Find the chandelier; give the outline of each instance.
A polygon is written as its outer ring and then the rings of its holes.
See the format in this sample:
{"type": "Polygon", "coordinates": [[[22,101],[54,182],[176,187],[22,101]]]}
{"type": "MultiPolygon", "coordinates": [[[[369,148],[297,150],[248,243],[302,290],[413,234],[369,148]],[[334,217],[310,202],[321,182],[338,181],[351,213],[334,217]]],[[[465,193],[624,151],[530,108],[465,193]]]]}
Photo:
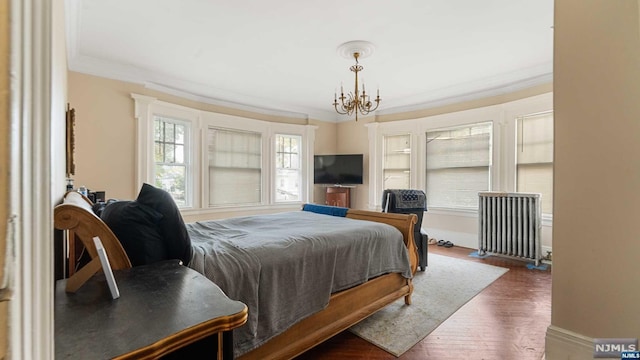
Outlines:
{"type": "Polygon", "coordinates": [[[370,97],[366,92],[364,83],[361,84],[361,91],[358,80],[358,73],[363,70],[363,66],[359,65],[358,59],[368,55],[372,52],[373,46],[371,43],[360,41],[353,41],[341,45],[338,50],[344,57],[347,53],[355,59],[355,64],[348,68],[355,73],[355,82],[353,92],[349,92],[345,95],[342,84],[339,98],[335,92],[333,105],[337,113],[344,115],[351,115],[355,113],[355,119],[357,122],[359,113],[366,116],[371,112],[377,109],[381,100],[379,94],[379,88],[377,91],[376,98],[372,101],[370,97]]]}

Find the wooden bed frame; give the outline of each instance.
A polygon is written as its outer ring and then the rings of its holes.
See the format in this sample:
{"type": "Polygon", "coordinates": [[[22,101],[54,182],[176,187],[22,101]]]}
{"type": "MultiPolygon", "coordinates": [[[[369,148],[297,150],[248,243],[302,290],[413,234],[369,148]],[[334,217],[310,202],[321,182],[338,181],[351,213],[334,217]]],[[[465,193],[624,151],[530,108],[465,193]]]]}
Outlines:
{"type": "MultiPolygon", "coordinates": [[[[299,322],[283,333],[273,338],[261,346],[239,357],[240,360],[259,359],[290,359],[300,354],[357,323],[377,311],[400,298],[404,297],[406,304],[410,304],[413,287],[412,281],[395,272],[378,277],[360,285],[333,294],[326,308],[299,322]]],[[[99,236],[104,246],[113,269],[124,269],[132,266],[118,239],[103,221],[93,213],[90,200],[78,193],[70,192],[65,195],[63,203],[54,208],[54,224],[57,229],[70,230],[84,245],[93,259],[98,255],[92,240],[93,236],[99,236]]],[[[385,223],[394,226],[402,232],[408,250],[412,273],[416,273],[418,265],[418,254],[413,237],[413,228],[417,221],[416,215],[377,212],[349,209],[347,213],[348,218],[385,223]]]]}

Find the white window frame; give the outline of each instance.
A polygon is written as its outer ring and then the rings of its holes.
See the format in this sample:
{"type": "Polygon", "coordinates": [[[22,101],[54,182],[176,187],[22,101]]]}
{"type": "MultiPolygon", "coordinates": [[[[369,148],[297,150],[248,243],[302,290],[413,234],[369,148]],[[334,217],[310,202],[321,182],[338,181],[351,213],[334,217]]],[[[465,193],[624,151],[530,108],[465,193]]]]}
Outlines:
{"type": "Polygon", "coordinates": [[[272,203],[297,203],[301,201],[297,200],[277,200],[276,188],[277,186],[276,181],[278,168],[277,165],[277,161],[276,157],[278,153],[278,150],[276,145],[278,136],[293,138],[297,138],[300,143],[298,156],[299,160],[298,161],[299,165],[297,169],[298,171],[298,181],[300,185],[298,196],[299,199],[302,199],[303,185],[303,167],[306,163],[303,157],[304,141],[302,135],[298,134],[294,134],[286,133],[276,132],[273,137],[272,142],[273,147],[272,156],[274,157],[273,162],[273,170],[272,178],[273,188],[273,192],[272,203]]]}
{"type": "Polygon", "coordinates": [[[130,95],[135,101],[135,116],[137,123],[136,157],[137,161],[136,172],[136,183],[139,188],[144,183],[155,185],[155,180],[154,135],[154,116],[159,116],[175,120],[187,125],[188,131],[185,135],[190,146],[185,148],[185,158],[192,165],[185,181],[185,197],[186,205],[180,209],[191,209],[199,207],[199,202],[195,194],[199,185],[197,167],[199,156],[199,148],[195,140],[200,121],[200,113],[187,107],[159,101],[155,98],[143,95],[134,94],[130,95]]]}
{"type": "MultiPolygon", "coordinates": [[[[155,123],[156,117],[160,117],[165,123],[170,123],[186,127],[185,128],[184,141],[183,148],[184,146],[184,162],[175,164],[178,166],[184,166],[185,170],[185,204],[180,208],[188,208],[192,207],[193,191],[193,178],[192,174],[193,166],[192,159],[193,155],[192,142],[192,130],[191,132],[192,122],[167,116],[154,113],[156,114],[152,114],[152,122],[155,123]]],[[[151,184],[155,186],[156,176],[155,172],[158,164],[154,159],[154,164],[152,172],[153,174],[153,181],[151,184]]],[[[155,138],[153,141],[154,150],[155,152],[155,138]]],[[[172,164],[166,164],[170,166],[172,164]]]]}
{"type": "Polygon", "coordinates": [[[492,175],[493,163],[491,159],[493,152],[493,135],[494,121],[486,121],[484,122],[479,122],[449,127],[429,129],[425,133],[425,163],[423,164],[425,175],[425,181],[422,186],[427,194],[427,201],[429,209],[438,209],[450,211],[463,211],[467,212],[471,210],[475,210],[477,208],[477,204],[473,209],[466,207],[460,207],[456,206],[452,207],[448,207],[436,206],[429,204],[429,198],[427,190],[427,178],[426,174],[428,169],[427,169],[426,165],[429,160],[427,152],[427,143],[426,134],[434,132],[447,131],[463,129],[467,129],[484,125],[488,125],[491,129],[489,144],[489,162],[487,166],[487,179],[488,189],[481,189],[478,191],[486,191],[490,190],[492,181],[492,175]]]}
{"type": "Polygon", "coordinates": [[[382,135],[382,152],[381,173],[382,177],[381,182],[383,189],[385,188],[384,184],[385,184],[384,174],[386,169],[385,164],[385,156],[388,154],[385,145],[386,141],[384,140],[389,137],[405,136],[409,136],[409,153],[407,154],[409,157],[409,169],[408,167],[409,175],[409,183],[408,188],[412,187],[414,183],[412,181],[412,166],[411,161],[413,154],[411,149],[413,142],[413,137],[411,133],[402,133],[398,134],[386,134],[382,135]]]}
{"type": "MultiPolygon", "coordinates": [[[[552,99],[552,94],[545,94],[522,101],[513,106],[507,108],[504,113],[505,123],[503,131],[505,148],[510,150],[504,152],[502,161],[502,165],[504,169],[501,174],[504,185],[504,191],[511,192],[516,192],[517,188],[517,159],[516,155],[517,147],[517,119],[534,114],[548,112],[553,112],[552,99]]],[[[551,226],[553,222],[553,213],[542,213],[542,224],[545,226],[551,226]]]]}
{"type": "Polygon", "coordinates": [[[183,214],[198,215],[221,212],[231,213],[248,209],[261,210],[292,208],[300,204],[313,201],[313,165],[313,158],[315,142],[315,133],[317,126],[266,121],[196,109],[161,101],[154,97],[137,94],[131,94],[135,104],[135,116],[137,123],[136,161],[136,185],[141,186],[144,182],[153,184],[155,162],[153,156],[154,147],[153,134],[153,114],[183,121],[190,124],[190,153],[191,167],[190,192],[191,206],[180,209],[183,214]],[[260,203],[248,205],[243,204],[208,207],[208,166],[206,153],[207,131],[210,127],[242,131],[259,132],[262,136],[262,184],[260,203]],[[275,134],[297,135],[302,139],[301,154],[301,201],[275,203],[275,134]]]}
{"type": "MultiPolygon", "coordinates": [[[[383,154],[383,136],[411,133],[411,178],[410,183],[412,188],[426,190],[426,135],[428,131],[438,130],[446,128],[466,126],[486,122],[493,122],[493,143],[492,164],[496,164],[500,150],[500,144],[496,144],[496,132],[501,128],[495,125],[502,120],[501,114],[492,107],[474,109],[422,118],[382,123],[371,123],[366,125],[369,130],[369,151],[372,155],[369,178],[374,180],[370,182],[369,191],[369,210],[381,210],[383,154]]],[[[475,214],[478,210],[439,208],[428,208],[430,213],[440,213],[475,214]]],[[[495,186],[496,170],[494,165],[490,171],[490,178],[489,183],[490,187],[495,186]]]]}
{"type": "MultiPolygon", "coordinates": [[[[412,134],[411,143],[411,187],[424,190],[426,186],[426,165],[425,161],[426,151],[426,132],[439,129],[462,126],[485,122],[493,121],[492,148],[492,167],[490,173],[490,189],[496,191],[514,192],[516,187],[516,161],[515,157],[516,139],[516,117],[552,110],[553,106],[553,93],[546,93],[527,98],[490,106],[413,119],[388,122],[375,122],[364,125],[368,128],[370,161],[369,172],[369,178],[368,209],[377,211],[381,209],[383,156],[383,136],[404,134],[408,133],[412,134]]],[[[477,210],[448,209],[429,208],[429,214],[468,216],[477,216],[477,210]]],[[[551,225],[552,217],[543,215],[543,225],[551,225]]]]}
{"type": "MultiPolygon", "coordinates": [[[[520,125],[525,120],[532,118],[537,118],[542,117],[547,118],[551,118],[551,129],[553,126],[554,116],[553,111],[546,111],[544,112],[529,114],[521,116],[516,119],[516,129],[519,129],[516,135],[516,140],[521,135],[523,135],[523,131],[520,125]]],[[[545,165],[551,167],[551,172],[553,175],[553,139],[552,137],[551,148],[551,162],[541,162],[529,163],[526,165],[545,165]]],[[[518,155],[520,150],[516,148],[516,190],[519,191],[518,186],[520,182],[518,178],[518,170],[519,166],[527,167],[523,164],[519,164],[519,157],[518,155]]],[[[550,199],[544,199],[545,193],[541,191],[543,200],[543,214],[547,215],[551,215],[551,212],[545,212],[546,208],[545,205],[548,204],[548,200],[552,201],[553,195],[552,184],[549,184],[551,188],[551,195],[550,199]]],[[[529,191],[524,189],[523,192],[529,191]]]]}

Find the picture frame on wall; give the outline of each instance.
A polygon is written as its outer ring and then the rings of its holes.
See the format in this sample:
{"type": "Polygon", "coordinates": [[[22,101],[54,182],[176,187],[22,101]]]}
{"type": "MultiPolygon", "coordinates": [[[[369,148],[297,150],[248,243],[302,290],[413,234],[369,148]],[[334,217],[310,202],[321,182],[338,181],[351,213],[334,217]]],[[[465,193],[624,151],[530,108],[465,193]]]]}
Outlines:
{"type": "Polygon", "coordinates": [[[66,119],[66,170],[67,178],[69,178],[73,175],[75,175],[75,164],[74,160],[75,140],[74,128],[75,126],[75,109],[71,108],[69,104],[67,104],[66,119]]]}

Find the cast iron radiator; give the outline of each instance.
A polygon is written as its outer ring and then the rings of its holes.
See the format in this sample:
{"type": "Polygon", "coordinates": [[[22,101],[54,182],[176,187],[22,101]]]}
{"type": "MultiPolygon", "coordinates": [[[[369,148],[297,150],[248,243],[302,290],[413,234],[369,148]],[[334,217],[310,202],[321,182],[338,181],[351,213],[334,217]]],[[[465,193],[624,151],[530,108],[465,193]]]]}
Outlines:
{"type": "Polygon", "coordinates": [[[519,258],[534,261],[537,267],[542,258],[541,243],[541,209],[540,194],[535,193],[479,192],[479,229],[478,233],[479,243],[478,254],[483,255],[487,253],[519,258]]]}

